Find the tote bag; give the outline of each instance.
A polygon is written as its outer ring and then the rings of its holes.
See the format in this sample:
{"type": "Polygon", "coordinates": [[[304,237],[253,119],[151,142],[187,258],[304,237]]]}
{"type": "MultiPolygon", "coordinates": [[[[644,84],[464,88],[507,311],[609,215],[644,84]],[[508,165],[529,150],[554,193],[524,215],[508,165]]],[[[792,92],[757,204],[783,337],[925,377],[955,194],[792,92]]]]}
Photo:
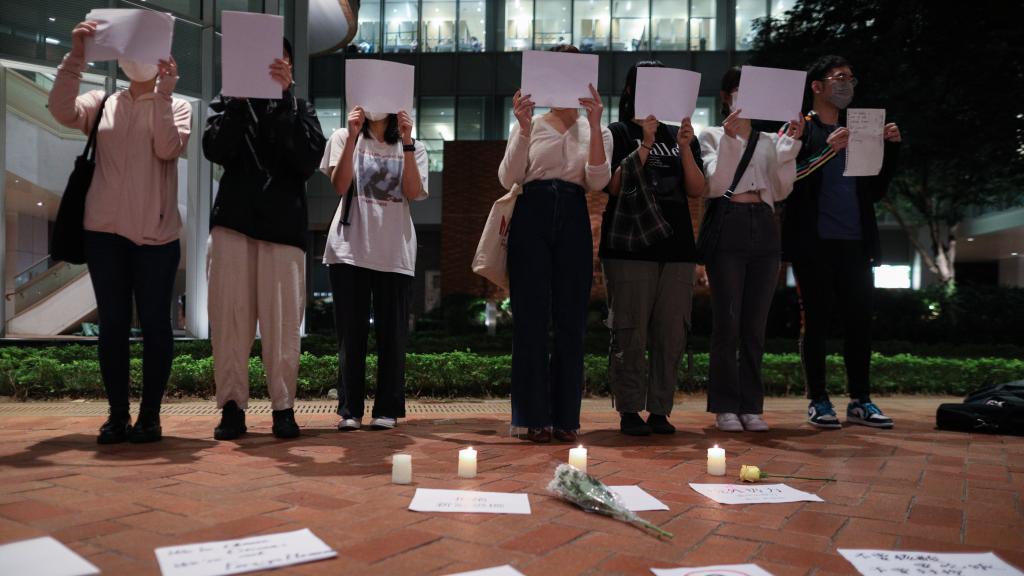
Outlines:
{"type": "Polygon", "coordinates": [[[480,238],[472,265],[473,272],[482,276],[503,289],[509,290],[509,279],[507,265],[507,243],[510,225],[517,198],[523,190],[519,184],[515,184],[509,192],[494,202],[480,238]]]}

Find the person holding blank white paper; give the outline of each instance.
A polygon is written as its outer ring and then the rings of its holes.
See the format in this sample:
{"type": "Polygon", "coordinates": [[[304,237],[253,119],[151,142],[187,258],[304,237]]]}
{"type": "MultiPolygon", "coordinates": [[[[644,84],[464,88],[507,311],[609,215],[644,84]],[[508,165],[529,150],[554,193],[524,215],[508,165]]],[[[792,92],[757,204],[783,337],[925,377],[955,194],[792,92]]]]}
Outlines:
{"type": "MultiPolygon", "coordinates": [[[[603,107],[601,97],[592,84],[589,98],[579,98],[579,106],[587,111],[585,119],[576,108],[554,108],[546,114],[534,116],[531,96],[517,91],[514,97],[514,111],[518,122],[512,127],[498,176],[504,189],[520,184],[524,192],[518,197],[511,221],[508,239],[508,265],[512,311],[514,315],[512,373],[512,432],[534,442],[550,442],[552,438],[570,443],[577,440],[583,379],[584,337],[593,269],[592,235],[586,197],[587,191],[603,189],[611,179],[612,138],[608,129],[601,126],[603,107]],[[548,326],[554,321],[554,352],[548,357],[548,326]]],[[[577,53],[575,46],[556,46],[552,51],[577,53]]]]}
{"type": "Polygon", "coordinates": [[[796,175],[796,157],[801,147],[800,139],[804,126],[803,118],[793,119],[776,134],[757,132],[736,106],[741,73],[737,67],[724,74],[721,86],[722,112],[726,117],[721,127],[711,127],[700,133],[700,141],[706,176],[708,202],[718,202],[721,215],[721,231],[706,262],[711,293],[713,322],[708,389],[708,411],[716,414],[717,429],[730,432],[766,431],[770,428],[762,417],[764,392],[761,371],[767,319],[777,282],[780,263],[780,237],[774,214],[774,206],[790,194],[796,175]],[[743,156],[749,156],[748,165],[742,166],[743,156]]]}
{"type": "Polygon", "coordinates": [[[88,134],[97,123],[96,167],[87,197],[84,221],[86,261],[94,289],[101,327],[98,354],[111,414],[99,431],[98,443],[149,442],[161,440],[160,409],[173,358],[173,333],[168,313],[180,257],[180,218],[177,202],[177,161],[186,148],[191,130],[191,105],[172,96],[178,79],[178,69],[171,55],[155,64],[121,60],[119,66],[131,82],[129,88],[105,98],[100,89],[79,95],[87,39],[96,36],[97,22],[85,20],[72,31],[72,49],[59,68],[49,99],[49,110],[57,122],[88,134]],[[139,416],[133,427],[129,414],[129,339],[134,299],[144,339],[142,400],[139,416]]]}

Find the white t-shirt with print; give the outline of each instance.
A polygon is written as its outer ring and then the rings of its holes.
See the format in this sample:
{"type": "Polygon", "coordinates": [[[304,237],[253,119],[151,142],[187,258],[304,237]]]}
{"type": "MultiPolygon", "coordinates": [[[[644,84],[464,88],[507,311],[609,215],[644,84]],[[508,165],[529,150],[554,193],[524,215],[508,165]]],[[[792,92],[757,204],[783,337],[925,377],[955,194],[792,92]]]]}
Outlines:
{"type": "MultiPolygon", "coordinates": [[[[359,138],[353,157],[356,194],[353,200],[347,226],[340,223],[344,205],[344,196],[339,202],[328,235],[323,262],[328,265],[343,263],[378,271],[414,275],[417,247],[416,235],[410,212],[409,202],[401,192],[405,158],[401,142],[391,145],[366,136],[359,138]]],[[[329,177],[342,156],[348,136],[348,128],[340,128],[334,132],[328,142],[320,168],[329,177]]],[[[428,156],[424,145],[417,141],[415,145],[415,157],[421,181],[421,193],[415,200],[425,199],[428,194],[428,156]]]]}

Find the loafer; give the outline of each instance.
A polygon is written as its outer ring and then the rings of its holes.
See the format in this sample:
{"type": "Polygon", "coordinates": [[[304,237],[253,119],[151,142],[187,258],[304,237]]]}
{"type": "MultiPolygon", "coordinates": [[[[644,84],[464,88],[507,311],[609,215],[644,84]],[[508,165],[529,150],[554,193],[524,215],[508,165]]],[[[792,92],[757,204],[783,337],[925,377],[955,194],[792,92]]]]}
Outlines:
{"type": "Polygon", "coordinates": [[[647,424],[655,434],[673,434],[676,432],[676,428],[670,423],[665,415],[654,414],[650,414],[647,421],[647,424]]]}
{"type": "Polygon", "coordinates": [[[239,408],[236,402],[232,400],[226,403],[222,410],[222,415],[220,423],[215,429],[214,434],[214,438],[218,440],[231,440],[236,439],[247,432],[247,428],[245,424],[245,414],[243,410],[239,408]]]}
{"type": "Polygon", "coordinates": [[[565,443],[577,443],[579,439],[577,431],[560,429],[555,427],[552,432],[552,435],[555,440],[565,443]]]}
{"type": "Polygon", "coordinates": [[[620,432],[626,435],[635,436],[649,436],[652,432],[652,428],[636,413],[621,413],[620,418],[620,432]]]}
{"type": "Polygon", "coordinates": [[[272,428],[272,432],[275,437],[279,439],[292,439],[300,436],[300,429],[294,417],[294,410],[290,408],[282,410],[276,410],[272,412],[273,423],[272,428]]]}
{"type": "Polygon", "coordinates": [[[147,410],[141,412],[135,424],[131,428],[128,435],[128,441],[132,443],[148,443],[160,441],[162,438],[162,430],[160,420],[159,411],[151,411],[147,410]]]}
{"type": "Polygon", "coordinates": [[[126,411],[122,412],[112,412],[106,421],[99,430],[97,438],[97,443],[102,445],[122,443],[127,441],[132,426],[130,414],[126,411]]]}
{"type": "Polygon", "coordinates": [[[526,439],[535,443],[550,443],[552,439],[552,434],[547,428],[530,428],[526,434],[526,439]]]}

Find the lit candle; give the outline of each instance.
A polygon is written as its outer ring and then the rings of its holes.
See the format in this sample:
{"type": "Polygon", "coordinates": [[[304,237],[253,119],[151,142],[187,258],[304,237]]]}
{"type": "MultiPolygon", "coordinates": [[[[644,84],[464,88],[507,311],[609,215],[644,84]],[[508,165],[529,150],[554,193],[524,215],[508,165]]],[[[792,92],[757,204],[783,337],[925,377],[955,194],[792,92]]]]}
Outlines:
{"type": "Polygon", "coordinates": [[[395,454],[392,459],[393,463],[392,472],[392,482],[396,484],[410,484],[412,479],[412,470],[411,455],[407,454],[395,454]]]}
{"type": "Polygon", "coordinates": [[[568,463],[582,472],[587,473],[587,450],[580,445],[579,447],[570,449],[568,463]]]}
{"type": "Polygon", "coordinates": [[[477,463],[476,461],[477,451],[470,447],[459,451],[458,477],[463,478],[475,478],[477,471],[477,463]]]}
{"type": "Polygon", "coordinates": [[[709,475],[724,476],[726,472],[726,466],[725,451],[716,444],[714,447],[707,450],[707,472],[709,475]]]}

